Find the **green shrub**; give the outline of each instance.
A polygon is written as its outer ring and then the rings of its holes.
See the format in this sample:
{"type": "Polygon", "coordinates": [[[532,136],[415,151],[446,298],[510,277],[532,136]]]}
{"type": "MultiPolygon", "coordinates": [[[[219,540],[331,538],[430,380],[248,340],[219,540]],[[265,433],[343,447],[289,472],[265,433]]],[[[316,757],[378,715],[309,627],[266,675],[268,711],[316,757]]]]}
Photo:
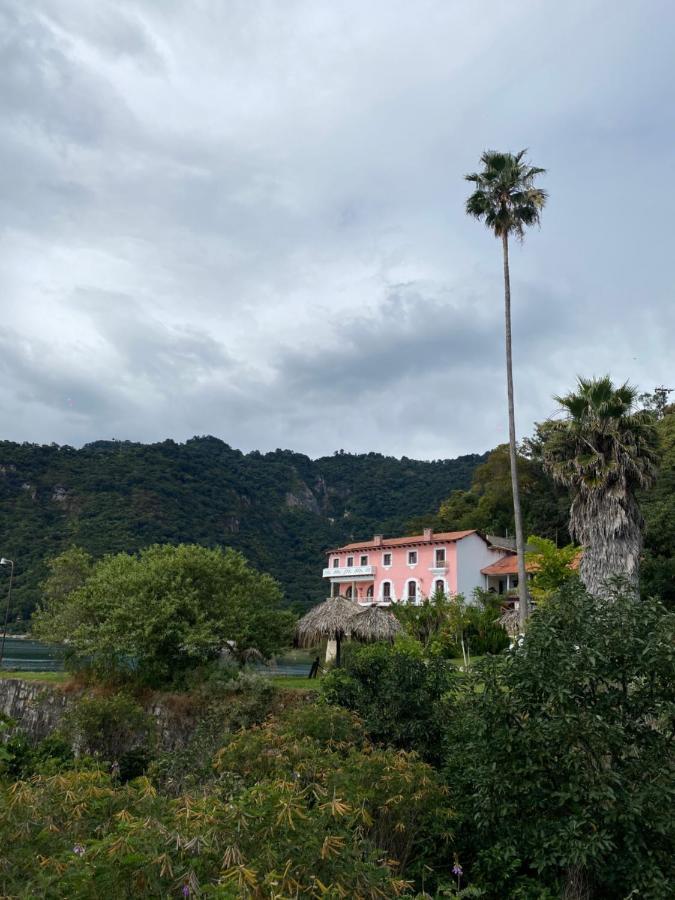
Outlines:
{"type": "Polygon", "coordinates": [[[322,679],[322,693],[327,702],[338,704],[357,713],[363,720],[367,732],[373,741],[405,750],[413,750],[429,761],[436,761],[440,759],[445,711],[442,700],[455,676],[453,667],[442,658],[423,659],[416,653],[381,643],[371,645],[355,648],[346,656],[344,669],[331,672],[322,679]]]}
{"type": "Polygon", "coordinates": [[[460,681],[449,724],[446,769],[454,801],[461,814],[461,853],[475,858],[474,874],[500,898],[561,896],[575,884],[609,900],[637,896],[657,899],[671,896],[675,855],[674,807],[675,769],[672,750],[675,733],[675,617],[655,601],[641,603],[619,590],[610,602],[599,602],[571,581],[532,615],[523,645],[480,666],[480,673],[460,681]]]}
{"type": "Polygon", "coordinates": [[[123,693],[117,693],[106,696],[87,695],[79,699],[65,715],[59,729],[62,737],[79,752],[102,758],[108,762],[119,761],[122,754],[141,748],[149,749],[154,746],[155,734],[155,724],[153,719],[133,697],[123,693]]]}
{"type": "Polygon", "coordinates": [[[0,748],[0,774],[16,779],[22,779],[29,778],[36,774],[53,774],[71,767],[74,759],[74,755],[68,742],[56,735],[48,736],[36,744],[32,743],[24,733],[20,732],[12,735],[0,748]]]}
{"type": "Polygon", "coordinates": [[[215,752],[225,743],[232,732],[260,723],[267,717],[275,704],[278,694],[277,690],[269,679],[250,673],[237,671],[234,678],[229,676],[226,669],[225,677],[212,677],[202,682],[194,692],[192,699],[197,709],[196,720],[186,745],[160,754],[149,765],[147,772],[154,784],[173,795],[201,786],[205,787],[213,782],[215,776],[212,763],[215,752]]]}
{"type": "Polygon", "coordinates": [[[191,895],[236,898],[310,897],[389,898],[413,894],[415,883],[434,887],[433,863],[448,859],[450,814],[444,789],[437,774],[413,754],[375,749],[364,741],[358,721],[344,711],[316,703],[315,720],[302,708],[231,736],[215,762],[216,783],[207,791],[200,786],[173,799],[157,791],[143,776],[124,784],[100,772],[70,772],[11,785],[0,781],[0,893],[4,896],[74,897],[81,899],[181,896],[186,885],[191,895]]]}

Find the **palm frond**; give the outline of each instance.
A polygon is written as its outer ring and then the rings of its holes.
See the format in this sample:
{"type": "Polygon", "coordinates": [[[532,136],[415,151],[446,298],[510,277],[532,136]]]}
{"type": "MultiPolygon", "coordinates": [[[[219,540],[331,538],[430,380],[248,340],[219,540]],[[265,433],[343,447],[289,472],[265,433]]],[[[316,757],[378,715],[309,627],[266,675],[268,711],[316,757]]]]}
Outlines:
{"type": "Polygon", "coordinates": [[[482,221],[497,237],[510,233],[522,239],[526,228],[539,223],[541,211],[547,202],[547,192],[534,185],[535,178],[546,171],[542,168],[529,165],[524,162],[526,150],[519,151],[516,155],[487,149],[481,154],[482,171],[464,175],[466,180],[476,185],[476,189],[466,202],[466,213],[482,221]]]}

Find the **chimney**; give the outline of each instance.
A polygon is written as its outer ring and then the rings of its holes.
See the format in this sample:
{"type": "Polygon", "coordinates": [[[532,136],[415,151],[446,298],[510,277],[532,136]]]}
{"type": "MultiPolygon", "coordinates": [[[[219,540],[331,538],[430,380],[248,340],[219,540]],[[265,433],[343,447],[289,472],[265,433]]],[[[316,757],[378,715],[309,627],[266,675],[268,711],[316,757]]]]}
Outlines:
{"type": "Polygon", "coordinates": [[[373,537],[373,543],[377,546],[381,546],[383,538],[383,534],[375,534],[373,537]]]}
{"type": "Polygon", "coordinates": [[[423,533],[423,537],[425,541],[431,541],[433,536],[433,529],[431,528],[425,528],[423,533]]]}

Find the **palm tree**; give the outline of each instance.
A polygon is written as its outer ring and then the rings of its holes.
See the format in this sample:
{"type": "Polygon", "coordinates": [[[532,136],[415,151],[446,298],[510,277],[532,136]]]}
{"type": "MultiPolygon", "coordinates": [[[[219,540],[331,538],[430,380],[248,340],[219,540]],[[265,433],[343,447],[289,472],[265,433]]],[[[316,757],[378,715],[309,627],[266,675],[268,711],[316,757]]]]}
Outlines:
{"type": "Polygon", "coordinates": [[[629,580],[637,593],[643,522],[635,491],[651,486],[656,475],[657,453],[657,436],[653,414],[645,410],[635,411],[637,391],[627,383],[615,388],[609,376],[587,380],[579,378],[576,392],[555,398],[566,417],[561,421],[550,422],[545,430],[544,465],[554,479],[571,490],[570,533],[584,548],[580,564],[580,575],[588,591],[601,597],[609,577],[620,576],[629,580]]]}
{"type": "Polygon", "coordinates": [[[546,192],[534,185],[535,178],[546,170],[528,164],[524,158],[527,151],[523,150],[516,154],[487,151],[481,155],[482,171],[466,175],[465,179],[475,184],[477,188],[466,201],[466,213],[484,223],[502,243],[505,299],[505,331],[510,459],[519,583],[519,624],[522,632],[529,612],[529,603],[525,562],[525,550],[517,466],[512,358],[511,302],[509,259],[509,235],[523,241],[526,226],[538,224],[547,196],[546,192]]]}

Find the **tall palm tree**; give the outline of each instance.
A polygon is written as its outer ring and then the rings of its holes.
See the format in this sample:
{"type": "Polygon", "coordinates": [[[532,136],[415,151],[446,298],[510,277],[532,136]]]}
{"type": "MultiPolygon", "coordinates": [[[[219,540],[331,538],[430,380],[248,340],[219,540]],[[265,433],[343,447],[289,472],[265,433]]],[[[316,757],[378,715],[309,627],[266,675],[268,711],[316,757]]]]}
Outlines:
{"type": "Polygon", "coordinates": [[[615,388],[609,376],[587,380],[579,378],[576,391],[556,399],[565,415],[564,420],[547,423],[543,463],[555,480],[571,489],[570,533],[584,548],[580,566],[580,575],[588,591],[602,597],[608,579],[615,575],[627,578],[637,592],[643,523],[635,491],[651,486],[656,475],[657,453],[657,433],[652,412],[635,409],[637,391],[627,383],[615,388]]]}
{"type": "Polygon", "coordinates": [[[527,227],[538,223],[547,198],[546,192],[534,184],[535,178],[546,170],[528,164],[525,160],[526,149],[516,154],[487,151],[481,155],[482,171],[466,175],[465,179],[477,186],[466,202],[466,213],[483,222],[502,243],[505,301],[505,332],[510,459],[519,582],[519,624],[522,632],[529,612],[529,602],[525,561],[525,550],[517,466],[512,356],[511,301],[509,260],[509,237],[513,235],[522,242],[527,227]]]}

